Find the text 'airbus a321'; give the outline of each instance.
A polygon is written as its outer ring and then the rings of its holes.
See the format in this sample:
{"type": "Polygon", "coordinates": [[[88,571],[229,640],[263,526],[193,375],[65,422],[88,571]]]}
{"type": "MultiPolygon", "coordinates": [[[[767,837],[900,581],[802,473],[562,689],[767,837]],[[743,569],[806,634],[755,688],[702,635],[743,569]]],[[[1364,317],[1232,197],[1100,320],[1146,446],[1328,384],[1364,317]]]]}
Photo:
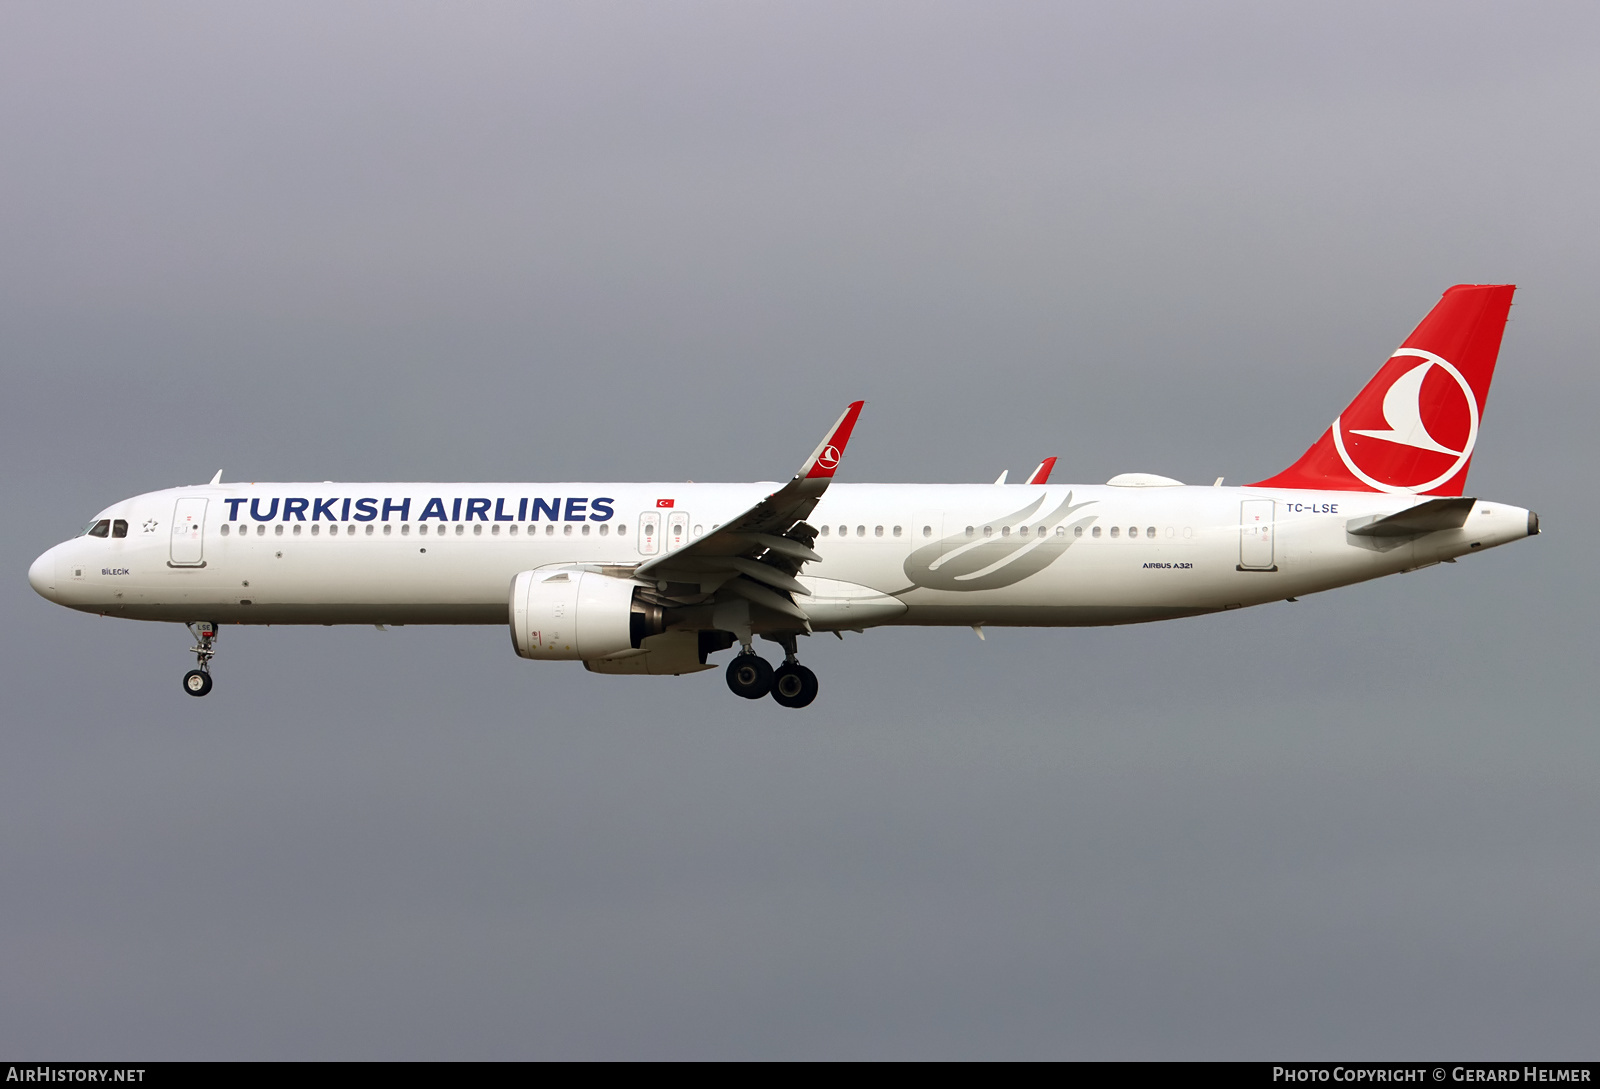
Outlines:
{"type": "Polygon", "coordinates": [[[30,583],[46,599],[86,613],[189,624],[199,665],[183,677],[185,692],[205,696],[219,627],[230,624],[507,624],[516,653],[532,660],[576,660],[600,674],[677,675],[711,669],[707,655],[739,645],[725,673],[733,693],[803,708],[818,694],[815,674],[796,660],[800,636],[890,625],[1079,626],[1152,622],[1282,600],[1437,563],[1537,534],[1538,517],[1524,508],[1464,496],[1465,483],[1512,298],[1511,285],[1454,286],[1305,454],[1281,474],[1245,487],[1189,486],[1162,476],[1130,472],[1100,485],[1050,485],[1048,461],[1023,485],[836,484],[833,479],[863,404],[853,403],[787,483],[222,484],[162,490],[117,502],[96,516],[81,535],[47,550],[29,568],[30,583]],[[756,635],[781,645],[784,659],[776,669],[754,651],[756,635]]]}

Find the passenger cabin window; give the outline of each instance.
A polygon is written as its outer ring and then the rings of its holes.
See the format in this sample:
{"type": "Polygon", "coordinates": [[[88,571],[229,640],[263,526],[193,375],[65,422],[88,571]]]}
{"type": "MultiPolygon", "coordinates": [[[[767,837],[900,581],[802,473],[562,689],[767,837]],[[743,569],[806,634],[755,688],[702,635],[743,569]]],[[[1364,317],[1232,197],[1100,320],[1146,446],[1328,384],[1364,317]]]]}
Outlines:
{"type": "Polygon", "coordinates": [[[101,519],[86,529],[85,533],[90,536],[104,538],[108,536],[110,531],[110,519],[101,519]]]}
{"type": "Polygon", "coordinates": [[[820,535],[824,537],[829,536],[830,532],[830,527],[827,525],[823,525],[820,530],[820,535]]]}

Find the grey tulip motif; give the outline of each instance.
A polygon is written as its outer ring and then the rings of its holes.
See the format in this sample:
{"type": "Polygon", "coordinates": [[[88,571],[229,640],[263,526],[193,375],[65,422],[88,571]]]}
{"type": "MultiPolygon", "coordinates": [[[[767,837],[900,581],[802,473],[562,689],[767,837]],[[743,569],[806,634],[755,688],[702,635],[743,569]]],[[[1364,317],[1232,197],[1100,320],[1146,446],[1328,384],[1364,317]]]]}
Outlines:
{"type": "Polygon", "coordinates": [[[1070,491],[1063,502],[1048,514],[1035,521],[1034,514],[1042,508],[1048,496],[1042,495],[1030,505],[989,523],[1004,527],[1026,524],[1030,530],[1028,537],[1019,534],[970,539],[963,534],[947,536],[914,551],[904,562],[904,573],[919,587],[956,591],[990,590],[1015,584],[1041,571],[1062,555],[1077,540],[1073,530],[1096,521],[1093,514],[1068,523],[1074,513],[1092,504],[1093,500],[1074,505],[1070,491]],[[1056,526],[1065,526],[1065,535],[1057,535],[1054,531],[1056,526]],[[1036,526],[1045,529],[1045,536],[1039,538],[1036,526]]]}

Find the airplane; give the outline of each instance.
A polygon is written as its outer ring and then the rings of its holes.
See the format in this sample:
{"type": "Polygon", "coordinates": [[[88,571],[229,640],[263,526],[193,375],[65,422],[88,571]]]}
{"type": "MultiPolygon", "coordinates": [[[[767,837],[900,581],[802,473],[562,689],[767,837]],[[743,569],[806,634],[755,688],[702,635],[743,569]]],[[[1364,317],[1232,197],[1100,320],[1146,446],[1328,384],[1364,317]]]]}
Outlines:
{"type": "Polygon", "coordinates": [[[1121,473],[1102,485],[1050,485],[1050,458],[1023,485],[834,483],[864,402],[853,402],[786,483],[222,483],[154,491],[117,502],[96,515],[80,535],[48,549],[29,567],[29,582],[44,598],[75,610],[114,617],[188,624],[197,665],[182,678],[185,693],[207,695],[219,629],[231,624],[508,624],[515,654],[536,661],[581,661],[590,672],[609,675],[678,675],[716,668],[707,657],[738,644],[724,676],[734,694],[796,708],[813,703],[818,677],[797,660],[800,637],[894,625],[987,626],[1095,626],[1170,620],[1280,601],[1455,559],[1539,533],[1539,518],[1530,510],[1464,495],[1465,484],[1515,285],[1453,286],[1302,457],[1272,477],[1242,487],[1194,486],[1150,472],[1121,473]],[[754,649],[756,636],[782,647],[776,669],[754,649]]]}

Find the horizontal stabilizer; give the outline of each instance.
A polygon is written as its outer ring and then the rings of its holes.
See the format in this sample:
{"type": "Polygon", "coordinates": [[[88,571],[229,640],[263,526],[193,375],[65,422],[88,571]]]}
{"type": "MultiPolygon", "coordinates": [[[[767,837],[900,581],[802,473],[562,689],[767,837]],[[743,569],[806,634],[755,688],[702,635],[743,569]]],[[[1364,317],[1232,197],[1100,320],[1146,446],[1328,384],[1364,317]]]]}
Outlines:
{"type": "Polygon", "coordinates": [[[1347,532],[1356,536],[1379,537],[1415,536],[1439,531],[1459,528],[1464,525],[1476,502],[1473,497],[1433,499],[1395,514],[1382,517],[1353,519],[1347,525],[1347,532]]]}

